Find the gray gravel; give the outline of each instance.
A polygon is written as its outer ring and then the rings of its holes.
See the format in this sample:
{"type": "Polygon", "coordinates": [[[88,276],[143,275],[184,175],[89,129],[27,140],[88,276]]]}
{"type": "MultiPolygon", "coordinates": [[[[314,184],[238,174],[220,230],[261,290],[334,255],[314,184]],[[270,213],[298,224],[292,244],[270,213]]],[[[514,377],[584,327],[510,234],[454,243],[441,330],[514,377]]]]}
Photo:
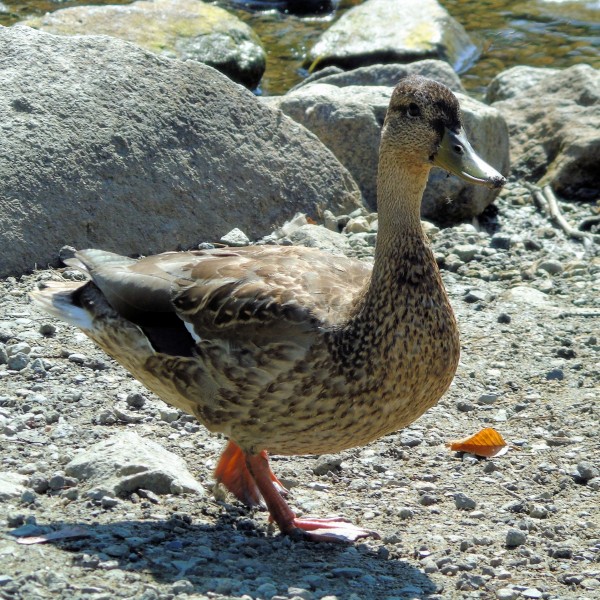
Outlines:
{"type": "MultiPolygon", "coordinates": [[[[600,597],[600,459],[598,398],[600,383],[600,261],[597,248],[566,239],[530,204],[526,190],[513,183],[499,196],[498,209],[477,223],[440,230],[427,225],[462,331],[462,356],[456,379],[440,403],[409,428],[364,447],[327,457],[272,457],[273,469],[291,492],[291,506],[301,514],[341,514],[381,534],[381,541],[370,540],[345,547],[291,541],[268,526],[265,512],[247,509],[217,489],[213,495],[211,474],[225,441],[206,432],[194,419],[164,405],[74,329],[34,310],[26,295],[39,281],[61,277],[59,271],[39,271],[30,276],[0,280],[0,599],[211,599],[330,600],[485,598],[591,599],[600,597]],[[183,459],[205,493],[186,493],[182,486],[152,487],[158,476],[152,469],[136,473],[136,491],[103,487],[72,467],[74,459],[97,443],[127,432],[141,436],[183,459]],[[472,434],[486,426],[496,427],[513,447],[506,455],[488,460],[449,451],[445,442],[472,434]],[[84,526],[86,535],[39,545],[20,545],[17,538],[84,526]]],[[[329,215],[327,237],[303,223],[301,241],[323,238],[330,249],[371,260],[377,220],[371,214],[329,215]],[[349,225],[353,234],[339,233],[344,243],[335,242],[338,230],[349,225]]],[[[590,205],[561,205],[567,217],[574,222],[590,213],[590,205]]],[[[269,243],[292,243],[294,230],[270,235],[269,243]]],[[[127,475],[126,465],[120,465],[112,475],[127,475]]]]}

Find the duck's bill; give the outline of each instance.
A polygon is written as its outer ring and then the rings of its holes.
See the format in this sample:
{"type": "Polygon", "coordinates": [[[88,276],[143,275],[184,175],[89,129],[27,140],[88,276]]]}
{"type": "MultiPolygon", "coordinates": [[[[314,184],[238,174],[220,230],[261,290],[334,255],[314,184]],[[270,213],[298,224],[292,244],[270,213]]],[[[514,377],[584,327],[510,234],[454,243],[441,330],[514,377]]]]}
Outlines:
{"type": "Polygon", "coordinates": [[[462,131],[456,133],[446,129],[438,152],[433,159],[433,164],[469,182],[493,188],[500,188],[505,184],[506,180],[499,172],[479,157],[473,149],[462,131]]]}

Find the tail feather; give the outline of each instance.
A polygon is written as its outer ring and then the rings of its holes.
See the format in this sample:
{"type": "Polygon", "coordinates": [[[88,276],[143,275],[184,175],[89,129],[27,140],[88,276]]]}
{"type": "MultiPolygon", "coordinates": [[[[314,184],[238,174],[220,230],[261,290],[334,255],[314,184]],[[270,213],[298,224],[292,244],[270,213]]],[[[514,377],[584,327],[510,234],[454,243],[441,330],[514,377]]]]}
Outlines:
{"type": "Polygon", "coordinates": [[[84,286],[88,282],[45,282],[44,288],[31,292],[30,296],[34,303],[52,315],[71,324],[84,330],[89,330],[93,329],[92,316],[83,308],[74,303],[74,294],[84,286]]]}

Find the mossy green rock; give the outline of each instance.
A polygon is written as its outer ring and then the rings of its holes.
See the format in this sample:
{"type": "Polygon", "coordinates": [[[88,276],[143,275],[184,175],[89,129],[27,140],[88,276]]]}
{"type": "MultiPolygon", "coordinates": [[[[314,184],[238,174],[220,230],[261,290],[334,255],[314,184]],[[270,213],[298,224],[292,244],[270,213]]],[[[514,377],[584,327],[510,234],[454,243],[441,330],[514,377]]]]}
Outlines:
{"type": "Polygon", "coordinates": [[[257,86],[264,72],[266,62],[265,53],[258,37],[250,27],[223,9],[197,0],[141,0],[128,5],[82,6],[63,9],[27,20],[24,24],[50,33],[66,35],[85,34],[103,34],[127,40],[160,55],[185,59],[192,59],[213,66],[234,80],[252,89],[257,86]]]}
{"type": "Polygon", "coordinates": [[[346,68],[354,68],[376,63],[407,62],[429,58],[436,58],[447,61],[458,71],[475,58],[476,50],[462,26],[435,0],[366,0],[368,1],[350,10],[325,32],[308,54],[307,63],[318,69],[333,64],[346,68]]]}

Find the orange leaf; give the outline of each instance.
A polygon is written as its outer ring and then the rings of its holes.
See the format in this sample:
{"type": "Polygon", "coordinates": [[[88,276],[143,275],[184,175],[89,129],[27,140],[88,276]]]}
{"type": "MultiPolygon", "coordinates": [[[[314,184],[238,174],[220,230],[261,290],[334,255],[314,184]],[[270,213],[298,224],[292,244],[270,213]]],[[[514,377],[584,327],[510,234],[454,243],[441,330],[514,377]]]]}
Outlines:
{"type": "Polygon", "coordinates": [[[447,445],[452,451],[468,452],[479,456],[490,457],[502,455],[508,451],[508,446],[501,434],[492,428],[485,428],[473,435],[465,439],[448,442],[447,445]]]}

